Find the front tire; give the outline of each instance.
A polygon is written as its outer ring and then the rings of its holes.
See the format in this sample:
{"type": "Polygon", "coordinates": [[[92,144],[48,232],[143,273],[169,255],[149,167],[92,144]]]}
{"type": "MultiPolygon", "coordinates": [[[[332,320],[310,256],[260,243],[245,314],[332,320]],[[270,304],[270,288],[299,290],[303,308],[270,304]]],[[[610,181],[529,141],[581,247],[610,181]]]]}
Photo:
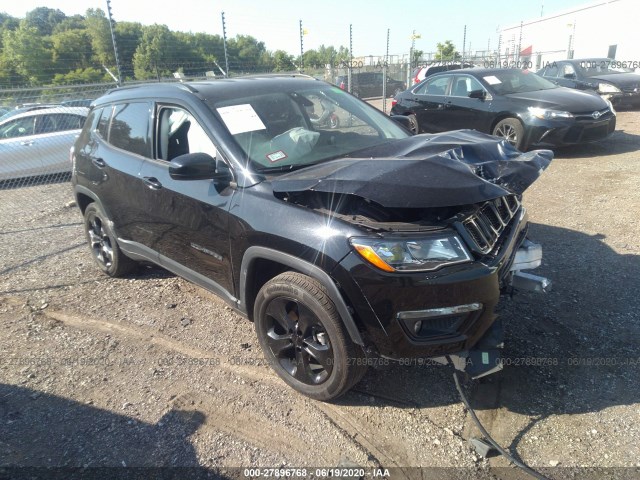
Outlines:
{"type": "Polygon", "coordinates": [[[286,272],[275,277],[266,283],[258,293],[254,307],[254,323],[259,342],[267,360],[278,375],[290,386],[299,392],[315,400],[328,401],[340,397],[360,380],[366,371],[366,357],[362,349],[350,340],[340,317],[324,286],[314,279],[300,273],[286,272]]]}
{"type": "Polygon", "coordinates": [[[112,277],[120,277],[132,271],[136,267],[136,262],[125,256],[118,246],[116,237],[110,226],[111,223],[106,215],[97,204],[92,203],[85,209],[84,220],[85,233],[94,260],[100,269],[106,274],[112,277]]]}
{"type": "Polygon", "coordinates": [[[520,121],[514,118],[506,118],[497,123],[493,130],[492,135],[503,138],[518,150],[523,150],[524,136],[524,129],[520,121]]]}

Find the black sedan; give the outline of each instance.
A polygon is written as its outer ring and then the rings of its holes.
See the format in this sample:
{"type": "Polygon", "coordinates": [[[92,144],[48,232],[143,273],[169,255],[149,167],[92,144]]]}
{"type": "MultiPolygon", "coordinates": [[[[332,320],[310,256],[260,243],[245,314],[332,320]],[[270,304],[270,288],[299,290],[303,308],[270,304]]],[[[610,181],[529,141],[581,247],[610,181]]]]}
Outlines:
{"type": "Polygon", "coordinates": [[[640,74],[633,73],[631,69],[627,68],[627,63],[605,58],[592,58],[590,59],[576,59],[555,61],[547,65],[537,73],[558,85],[575,89],[595,91],[606,98],[610,99],[615,107],[640,107],[640,74]]]}
{"type": "Polygon", "coordinates": [[[531,147],[548,148],[575,144],[603,139],[615,130],[616,116],[610,102],[593,93],[578,91],[558,86],[531,72],[514,69],[466,69],[432,75],[411,89],[397,95],[394,100],[391,115],[407,115],[414,133],[437,132],[460,129],[472,129],[502,137],[517,148],[524,151],[531,147]]]}

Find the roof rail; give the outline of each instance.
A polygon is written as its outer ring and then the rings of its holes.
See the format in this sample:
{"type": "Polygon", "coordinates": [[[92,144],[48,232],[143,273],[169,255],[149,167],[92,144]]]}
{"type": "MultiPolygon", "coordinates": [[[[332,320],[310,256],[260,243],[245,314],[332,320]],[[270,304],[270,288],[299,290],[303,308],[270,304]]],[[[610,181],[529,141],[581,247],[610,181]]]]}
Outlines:
{"type": "Polygon", "coordinates": [[[105,95],[125,90],[133,89],[145,86],[153,86],[164,85],[169,86],[169,85],[186,90],[192,93],[199,93],[198,89],[192,85],[188,83],[180,82],[145,82],[131,85],[127,85],[111,89],[106,92],[105,95]]]}
{"type": "Polygon", "coordinates": [[[231,77],[234,78],[255,78],[276,77],[274,78],[283,77],[288,77],[303,78],[316,79],[309,75],[296,72],[283,72],[281,73],[265,73],[253,74],[241,75],[237,77],[231,77]]]}

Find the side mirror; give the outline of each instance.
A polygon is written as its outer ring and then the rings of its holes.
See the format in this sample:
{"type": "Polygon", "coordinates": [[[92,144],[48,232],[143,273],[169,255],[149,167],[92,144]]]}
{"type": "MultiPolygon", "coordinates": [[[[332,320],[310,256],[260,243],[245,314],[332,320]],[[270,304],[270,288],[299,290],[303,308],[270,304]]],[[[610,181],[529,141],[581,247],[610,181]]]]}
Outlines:
{"type": "Polygon", "coordinates": [[[478,90],[473,90],[469,92],[468,96],[469,98],[484,99],[486,98],[486,91],[482,89],[476,89],[478,90]]]}
{"type": "Polygon", "coordinates": [[[568,73],[564,75],[564,78],[569,79],[574,79],[576,78],[576,74],[574,73],[568,73]]]}
{"type": "Polygon", "coordinates": [[[413,134],[411,130],[412,126],[409,117],[402,115],[391,115],[390,118],[402,126],[407,130],[413,134]]]}
{"type": "Polygon", "coordinates": [[[217,161],[207,153],[188,153],[175,158],[170,162],[169,173],[172,178],[176,180],[192,180],[213,179],[220,180],[231,179],[231,174],[229,170],[225,168],[217,168],[217,161]]]}

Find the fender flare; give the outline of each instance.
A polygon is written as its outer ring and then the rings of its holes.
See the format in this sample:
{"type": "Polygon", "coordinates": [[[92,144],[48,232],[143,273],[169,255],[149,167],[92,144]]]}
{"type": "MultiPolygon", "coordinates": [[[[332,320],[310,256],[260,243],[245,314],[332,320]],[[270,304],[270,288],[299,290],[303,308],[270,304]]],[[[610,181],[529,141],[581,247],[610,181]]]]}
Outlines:
{"type": "Polygon", "coordinates": [[[241,263],[240,280],[240,309],[247,311],[246,296],[246,284],[248,277],[248,271],[254,261],[258,259],[265,259],[280,263],[298,271],[315,279],[321,283],[327,290],[329,296],[336,308],[353,342],[364,347],[365,345],[357,325],[335,283],[327,273],[319,267],[297,257],[275,250],[259,246],[252,246],[246,250],[241,263]]]}

